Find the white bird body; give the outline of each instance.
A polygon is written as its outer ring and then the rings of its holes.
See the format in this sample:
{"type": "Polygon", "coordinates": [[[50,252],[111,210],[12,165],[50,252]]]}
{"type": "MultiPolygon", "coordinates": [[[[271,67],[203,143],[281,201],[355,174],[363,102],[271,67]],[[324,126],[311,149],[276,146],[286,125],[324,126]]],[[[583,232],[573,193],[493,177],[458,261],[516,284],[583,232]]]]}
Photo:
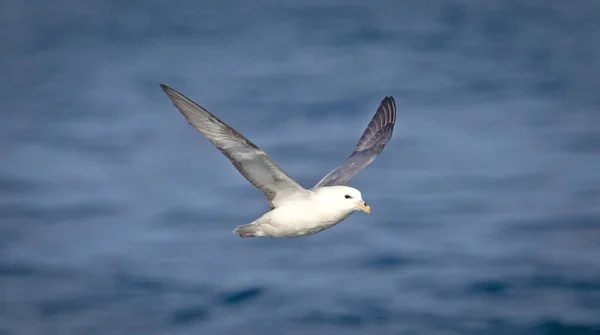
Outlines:
{"type": "Polygon", "coordinates": [[[374,161],[391,138],[396,118],[396,107],[393,97],[384,98],[349,158],[341,165],[329,173],[311,189],[305,189],[284,172],[265,152],[234,129],[205,109],[180,93],[162,84],[162,88],[188,122],[220,150],[249,182],[264,193],[270,206],[270,210],[250,224],[236,227],[234,231],[242,237],[259,237],[282,238],[299,237],[313,235],[337,224],[359,209],[369,214],[370,208],[362,198],[360,191],[345,185],[355,174],[374,161]]]}
{"type": "Polygon", "coordinates": [[[261,237],[284,238],[310,236],[336,225],[357,210],[370,211],[370,207],[363,201],[359,191],[353,188],[345,186],[333,186],[314,189],[306,196],[300,199],[294,199],[266,213],[250,224],[237,227],[234,232],[242,235],[261,237]],[[346,199],[347,194],[350,198],[346,199]]]}

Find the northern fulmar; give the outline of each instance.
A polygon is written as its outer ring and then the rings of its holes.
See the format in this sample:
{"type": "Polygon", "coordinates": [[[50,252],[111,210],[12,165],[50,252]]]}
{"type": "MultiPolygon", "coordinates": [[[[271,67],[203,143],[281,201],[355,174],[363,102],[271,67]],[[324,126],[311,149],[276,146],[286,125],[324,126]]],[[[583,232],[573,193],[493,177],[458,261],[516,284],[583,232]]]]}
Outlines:
{"type": "Polygon", "coordinates": [[[162,84],[160,86],[187,121],[220,150],[232,163],[237,170],[253,185],[264,193],[269,204],[269,211],[264,214],[250,224],[238,226],[232,231],[241,237],[290,238],[314,235],[339,223],[356,211],[370,213],[371,208],[363,199],[360,191],[346,185],[351,178],[376,159],[391,138],[396,119],[396,105],[393,97],[384,97],[377,110],[348,159],[329,173],[312,188],[308,189],[303,188],[282,170],[265,152],[234,129],[193,101],[170,87],[162,84]]]}

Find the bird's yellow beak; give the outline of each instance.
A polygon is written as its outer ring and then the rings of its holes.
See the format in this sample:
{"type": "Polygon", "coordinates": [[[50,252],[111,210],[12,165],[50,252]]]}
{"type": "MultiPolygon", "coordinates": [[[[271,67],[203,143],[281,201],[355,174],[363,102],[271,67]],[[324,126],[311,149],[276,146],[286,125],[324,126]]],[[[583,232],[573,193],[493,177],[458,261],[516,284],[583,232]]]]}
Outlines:
{"type": "Polygon", "coordinates": [[[369,205],[365,202],[357,204],[357,209],[363,211],[367,213],[370,213],[371,209],[369,205]]]}

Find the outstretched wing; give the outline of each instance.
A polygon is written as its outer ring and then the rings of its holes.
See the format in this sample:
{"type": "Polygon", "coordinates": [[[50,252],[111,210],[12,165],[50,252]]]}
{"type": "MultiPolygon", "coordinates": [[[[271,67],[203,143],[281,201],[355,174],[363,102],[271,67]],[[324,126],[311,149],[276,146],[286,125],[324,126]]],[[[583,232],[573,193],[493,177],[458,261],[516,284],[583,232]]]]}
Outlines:
{"type": "Polygon", "coordinates": [[[331,186],[338,185],[346,185],[351,178],[361,170],[375,160],[376,157],[381,153],[388,142],[391,139],[396,119],[396,106],[393,97],[385,97],[381,102],[374,116],[358,142],[354,150],[348,159],[341,165],[325,176],[315,187],[331,186]]]}
{"type": "Polygon", "coordinates": [[[299,192],[303,193],[307,191],[299,185],[271,160],[266,153],[231,127],[193,101],[176,91],[161,83],[161,87],[172,101],[175,106],[187,120],[193,126],[206,138],[218,148],[232,163],[237,170],[251,183],[265,194],[271,208],[277,207],[279,201],[290,195],[299,192]]]}

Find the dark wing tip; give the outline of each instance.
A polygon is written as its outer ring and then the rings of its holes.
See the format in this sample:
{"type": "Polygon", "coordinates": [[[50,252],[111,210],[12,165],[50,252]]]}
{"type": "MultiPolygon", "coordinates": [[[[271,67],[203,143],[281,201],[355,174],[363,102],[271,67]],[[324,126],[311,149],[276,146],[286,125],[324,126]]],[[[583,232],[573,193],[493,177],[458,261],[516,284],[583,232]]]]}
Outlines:
{"type": "Polygon", "coordinates": [[[161,88],[173,102],[174,103],[176,102],[174,101],[173,101],[179,92],[161,83],[160,86],[161,88]]]}
{"type": "Polygon", "coordinates": [[[380,107],[377,112],[379,113],[381,109],[384,114],[384,119],[386,123],[390,123],[394,124],[396,120],[396,106],[395,99],[391,96],[387,96],[380,102],[380,107]]]}
{"type": "Polygon", "coordinates": [[[163,91],[169,95],[170,95],[174,92],[175,92],[179,93],[177,91],[164,84],[160,83],[159,85],[163,91]]]}
{"type": "Polygon", "coordinates": [[[356,146],[354,152],[366,150],[375,146],[380,147],[376,150],[380,152],[391,137],[396,119],[396,106],[394,98],[391,96],[386,96],[381,101],[372,119],[368,125],[356,146]]]}
{"type": "Polygon", "coordinates": [[[393,129],[396,119],[396,106],[395,99],[391,96],[386,96],[381,100],[380,104],[375,113],[370,123],[367,128],[368,130],[370,129],[373,133],[377,133],[380,130],[391,124],[393,129]]]}

